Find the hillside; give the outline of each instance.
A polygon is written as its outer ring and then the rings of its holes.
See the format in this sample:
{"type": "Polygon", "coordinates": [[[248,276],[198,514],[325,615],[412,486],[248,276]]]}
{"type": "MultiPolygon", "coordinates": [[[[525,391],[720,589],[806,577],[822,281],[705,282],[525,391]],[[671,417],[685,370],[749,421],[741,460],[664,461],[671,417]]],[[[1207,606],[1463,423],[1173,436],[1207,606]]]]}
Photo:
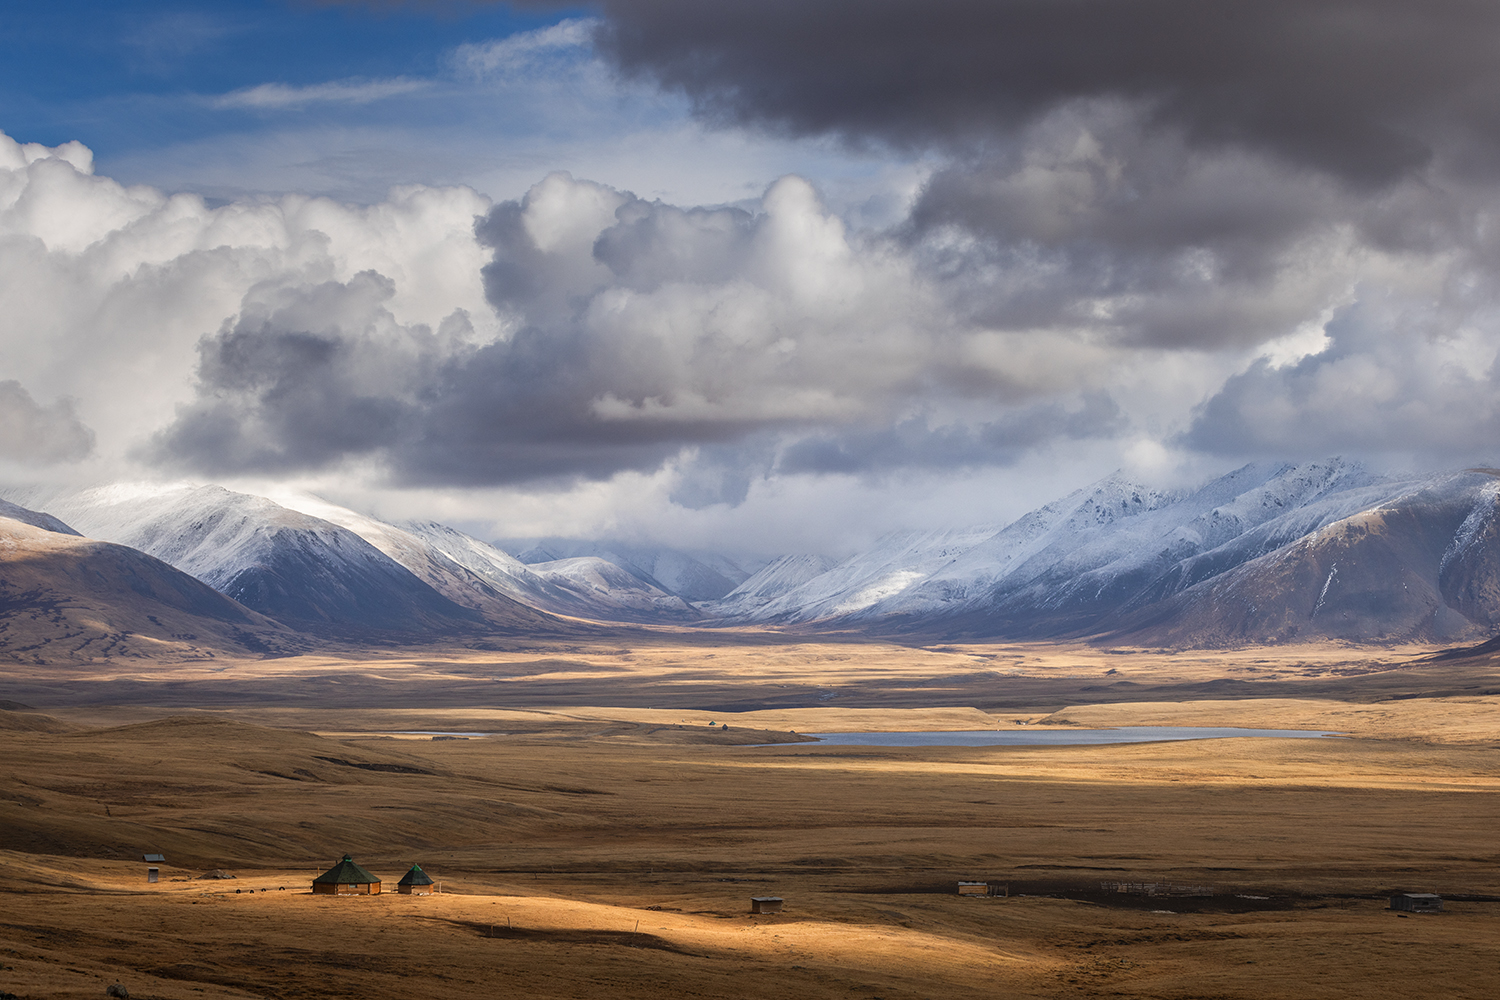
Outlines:
{"type": "Polygon", "coordinates": [[[123,484],[75,491],[13,491],[11,497],[60,516],[90,536],[127,545],[153,555],[250,608],[300,629],[354,640],[371,635],[461,635],[503,628],[531,628],[547,621],[530,609],[513,605],[511,616],[487,615],[449,599],[352,531],[259,497],[210,486],[123,484]]]}
{"type": "Polygon", "coordinates": [[[1034,511],[1007,526],[891,535],[872,549],[761,602],[722,603],[730,623],[767,623],[949,638],[1071,638],[1098,636],[1115,641],[1194,646],[1331,638],[1360,642],[1449,641],[1483,638],[1500,622],[1500,586],[1495,582],[1496,495],[1500,485],[1487,475],[1470,472],[1427,476],[1375,476],[1356,463],[1332,460],[1300,465],[1265,463],[1245,467],[1190,491],[1162,491],[1115,476],[1034,511]]]}
{"type": "Polygon", "coordinates": [[[0,519],[0,655],[14,662],[58,663],[108,657],[135,657],[166,661],[230,655],[270,655],[290,653],[306,649],[307,641],[282,625],[239,604],[170,565],[131,548],[44,529],[5,516],[0,519]]]}

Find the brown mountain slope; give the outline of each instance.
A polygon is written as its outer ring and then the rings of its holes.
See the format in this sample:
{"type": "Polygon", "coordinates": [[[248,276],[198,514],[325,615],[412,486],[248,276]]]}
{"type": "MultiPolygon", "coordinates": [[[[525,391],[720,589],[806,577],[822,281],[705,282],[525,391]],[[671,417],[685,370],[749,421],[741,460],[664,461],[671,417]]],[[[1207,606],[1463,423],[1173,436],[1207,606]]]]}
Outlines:
{"type": "Polygon", "coordinates": [[[90,660],[101,657],[142,657],[160,660],[197,659],[222,654],[274,654],[300,651],[307,642],[280,624],[250,610],[157,559],[128,547],[50,531],[10,518],[0,517],[0,656],[13,661],[46,663],[90,660]]]}
{"type": "Polygon", "coordinates": [[[1500,619],[1500,523],[1492,490],[1433,488],[1332,523],[1301,540],[1148,607],[1119,616],[1110,636],[1113,641],[1206,647],[1328,638],[1365,642],[1456,641],[1488,637],[1500,619]]]}

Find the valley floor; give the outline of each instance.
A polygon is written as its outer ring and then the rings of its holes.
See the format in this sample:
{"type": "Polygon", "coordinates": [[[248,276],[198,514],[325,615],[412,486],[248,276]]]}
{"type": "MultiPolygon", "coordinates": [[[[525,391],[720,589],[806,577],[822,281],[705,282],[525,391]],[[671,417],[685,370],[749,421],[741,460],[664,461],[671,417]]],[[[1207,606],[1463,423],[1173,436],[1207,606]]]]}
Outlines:
{"type": "Polygon", "coordinates": [[[797,995],[807,997],[1365,997],[1426,982],[1455,997],[1491,997],[1500,960],[1500,688],[1487,663],[1423,662],[1417,649],[1368,654],[1342,647],[1173,655],[1036,646],[917,650],[857,644],[674,644],[648,646],[290,659],[156,669],[152,664],[0,668],[0,696],[46,710],[0,712],[0,991],[33,998],[98,997],[117,980],[135,997],[532,997],[797,995]],[[1305,726],[1353,733],[1324,741],[1248,739],[1084,747],[906,748],[821,747],[803,741],[806,730],[1013,728],[1021,722],[1054,726],[1135,724],[1305,726]],[[387,882],[380,897],[311,896],[309,881],[347,852],[387,882]],[[1449,911],[1403,918],[1386,907],[1392,891],[1441,892],[1449,911]],[[439,880],[440,895],[408,898],[388,891],[413,862],[439,880]],[[1008,896],[958,898],[958,880],[986,880],[1008,896]],[[784,914],[751,916],[750,896],[784,896],[784,914]],[[161,883],[146,885],[141,853],[165,853],[161,883]],[[439,741],[402,730],[494,733],[439,741]],[[212,868],[236,874],[234,881],[196,878],[212,868]]]}

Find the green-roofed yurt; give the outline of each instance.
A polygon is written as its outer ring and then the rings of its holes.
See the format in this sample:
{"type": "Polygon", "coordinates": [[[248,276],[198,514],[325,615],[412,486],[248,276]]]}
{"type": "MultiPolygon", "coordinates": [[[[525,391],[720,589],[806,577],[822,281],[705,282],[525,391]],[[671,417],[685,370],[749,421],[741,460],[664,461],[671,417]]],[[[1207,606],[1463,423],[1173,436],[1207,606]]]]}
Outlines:
{"type": "Polygon", "coordinates": [[[434,893],[434,880],[423,871],[420,866],[414,864],[398,883],[396,891],[401,894],[423,895],[434,893]]]}
{"type": "Polygon", "coordinates": [[[345,855],[342,860],[332,868],[315,879],[312,884],[312,892],[324,894],[377,894],[381,892],[381,881],[353,861],[351,855],[345,855]]]}

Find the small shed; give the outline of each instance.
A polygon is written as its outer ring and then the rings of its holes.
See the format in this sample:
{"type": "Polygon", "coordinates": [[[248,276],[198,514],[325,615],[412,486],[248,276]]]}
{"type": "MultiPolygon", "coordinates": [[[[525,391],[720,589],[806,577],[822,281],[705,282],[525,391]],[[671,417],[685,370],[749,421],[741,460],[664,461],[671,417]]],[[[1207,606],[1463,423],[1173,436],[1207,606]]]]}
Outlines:
{"type": "Polygon", "coordinates": [[[147,883],[155,883],[159,882],[159,868],[156,866],[149,866],[147,869],[147,883]]]}
{"type": "Polygon", "coordinates": [[[352,856],[346,854],[338,864],[312,881],[312,892],[322,894],[377,894],[381,892],[381,881],[352,860],[352,856]]]}
{"type": "Polygon", "coordinates": [[[784,902],[783,897],[759,896],[751,898],[751,914],[758,914],[779,913],[784,909],[784,902]]]}
{"type": "Polygon", "coordinates": [[[1436,913],[1444,911],[1442,899],[1439,895],[1431,893],[1400,893],[1390,896],[1390,909],[1400,911],[1418,913],[1436,913]]]}
{"type": "Polygon", "coordinates": [[[419,865],[414,864],[411,868],[398,882],[396,890],[398,894],[423,895],[432,894],[434,890],[434,880],[423,871],[419,865]]]}
{"type": "Polygon", "coordinates": [[[957,882],[957,894],[962,896],[965,895],[989,895],[989,886],[987,882],[964,881],[957,882]]]}

